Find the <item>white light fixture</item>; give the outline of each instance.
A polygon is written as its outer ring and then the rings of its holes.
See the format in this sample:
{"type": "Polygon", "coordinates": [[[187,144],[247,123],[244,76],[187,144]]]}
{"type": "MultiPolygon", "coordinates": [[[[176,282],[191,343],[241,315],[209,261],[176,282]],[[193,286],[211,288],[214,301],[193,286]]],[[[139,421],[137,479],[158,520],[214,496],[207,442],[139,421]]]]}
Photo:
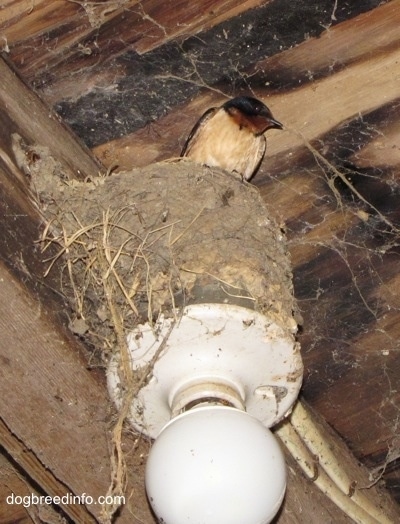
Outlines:
{"type": "Polygon", "coordinates": [[[276,440],[270,431],[257,420],[244,412],[225,406],[198,407],[178,416],[168,423],[157,438],[149,456],[146,471],[146,489],[151,505],[161,522],[180,524],[188,522],[222,524],[267,523],[274,517],[280,506],[285,493],[286,479],[284,458],[276,440]]]}
{"type": "MultiPolygon", "coordinates": [[[[278,444],[269,429],[289,413],[300,389],[303,369],[298,346],[290,333],[258,312],[234,305],[220,304],[198,304],[188,306],[171,331],[172,319],[161,318],[155,326],[141,325],[128,336],[133,368],[139,371],[147,366],[162,347],[154,366],[150,379],[140,391],[131,408],[130,421],[135,428],[156,440],[149,455],[146,470],[146,488],[150,503],[159,521],[166,524],[268,524],[276,514],[284,497],[286,482],[284,459],[278,444]]],[[[108,372],[109,391],[118,406],[122,400],[116,359],[111,362],[108,372]]]]}

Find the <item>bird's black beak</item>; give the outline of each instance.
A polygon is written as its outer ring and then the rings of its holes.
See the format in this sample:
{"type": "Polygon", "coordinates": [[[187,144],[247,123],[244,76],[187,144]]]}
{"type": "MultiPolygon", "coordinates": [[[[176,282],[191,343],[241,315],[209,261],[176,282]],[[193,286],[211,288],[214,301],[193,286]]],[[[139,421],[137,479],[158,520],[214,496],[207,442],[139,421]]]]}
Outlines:
{"type": "Polygon", "coordinates": [[[269,119],[269,124],[268,129],[278,129],[282,130],[283,128],[283,124],[282,124],[278,121],[272,118],[269,119]]]}
{"type": "Polygon", "coordinates": [[[260,113],[264,118],[266,123],[265,130],[264,132],[270,129],[278,129],[282,130],[283,128],[283,124],[276,120],[271,113],[271,111],[266,106],[265,110],[260,113]]]}

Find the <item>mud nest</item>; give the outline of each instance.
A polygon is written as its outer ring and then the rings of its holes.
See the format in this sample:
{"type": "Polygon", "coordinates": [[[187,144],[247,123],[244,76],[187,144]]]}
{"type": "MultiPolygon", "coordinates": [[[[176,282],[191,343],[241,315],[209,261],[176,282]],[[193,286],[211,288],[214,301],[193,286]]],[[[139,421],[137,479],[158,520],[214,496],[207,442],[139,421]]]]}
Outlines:
{"type": "Polygon", "coordinates": [[[292,290],[292,277],[284,233],[269,214],[256,188],[226,173],[197,165],[187,161],[158,163],[147,167],[80,182],[67,180],[57,164],[48,158],[31,173],[31,189],[47,223],[42,240],[44,251],[50,245],[57,244],[57,255],[47,259],[48,271],[59,271],[63,290],[71,303],[74,314],[70,324],[72,330],[106,350],[115,347],[115,318],[126,333],[143,321],[153,322],[161,314],[172,315],[183,306],[195,302],[223,302],[240,304],[263,313],[287,333],[293,334],[297,327],[292,315],[295,308],[292,290]]]}

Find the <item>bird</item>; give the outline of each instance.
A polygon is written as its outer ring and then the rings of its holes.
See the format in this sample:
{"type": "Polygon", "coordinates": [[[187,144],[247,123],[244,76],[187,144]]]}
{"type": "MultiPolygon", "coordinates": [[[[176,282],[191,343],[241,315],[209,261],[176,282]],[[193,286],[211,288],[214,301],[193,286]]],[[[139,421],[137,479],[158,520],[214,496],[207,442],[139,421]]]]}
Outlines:
{"type": "Polygon", "coordinates": [[[283,125],[274,118],[269,108],[262,102],[254,97],[246,96],[239,96],[229,100],[219,107],[212,107],[203,114],[194,126],[187,139],[180,156],[189,158],[196,162],[212,167],[218,167],[226,171],[239,174],[246,181],[250,180],[256,173],[263,159],[266,149],[266,140],[264,133],[270,129],[283,129],[283,125]]]}

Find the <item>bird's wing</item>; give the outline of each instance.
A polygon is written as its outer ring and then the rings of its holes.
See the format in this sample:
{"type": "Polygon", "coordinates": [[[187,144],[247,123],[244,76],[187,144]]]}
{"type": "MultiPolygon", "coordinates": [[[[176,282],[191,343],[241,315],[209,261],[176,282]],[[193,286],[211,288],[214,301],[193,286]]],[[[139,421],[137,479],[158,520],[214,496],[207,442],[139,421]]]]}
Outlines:
{"type": "Polygon", "coordinates": [[[183,157],[189,153],[192,146],[194,144],[202,130],[206,124],[215,114],[219,108],[215,107],[207,110],[199,119],[191,131],[189,135],[183,148],[180,156],[183,157]]]}
{"type": "Polygon", "coordinates": [[[255,174],[258,170],[265,154],[266,148],[266,140],[264,135],[261,135],[255,143],[256,148],[253,155],[249,161],[246,169],[243,175],[246,180],[250,180],[255,174]]]}

